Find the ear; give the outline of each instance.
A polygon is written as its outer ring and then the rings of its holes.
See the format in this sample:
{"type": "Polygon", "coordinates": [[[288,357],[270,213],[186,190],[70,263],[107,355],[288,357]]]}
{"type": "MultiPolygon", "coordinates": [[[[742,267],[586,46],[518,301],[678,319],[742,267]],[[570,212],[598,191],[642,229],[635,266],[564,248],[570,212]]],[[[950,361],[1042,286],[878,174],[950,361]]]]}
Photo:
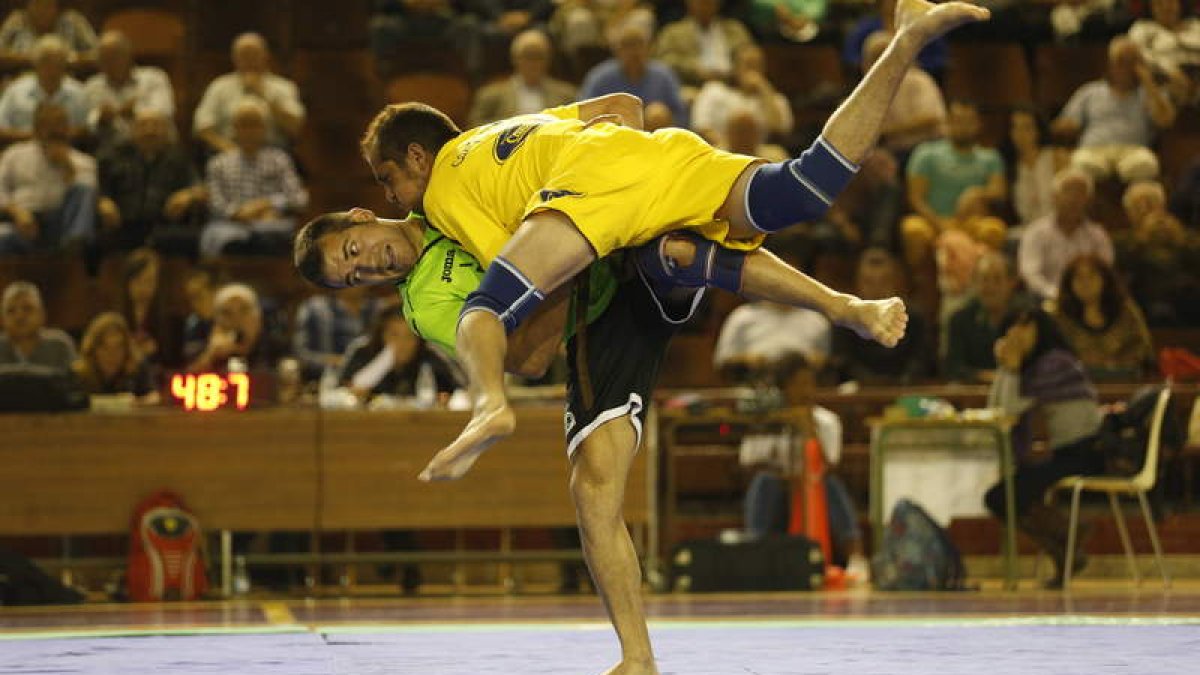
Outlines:
{"type": "Polygon", "coordinates": [[[407,168],[413,168],[421,170],[423,172],[427,171],[432,167],[433,157],[424,146],[417,143],[410,143],[407,148],[406,157],[407,168]]]}

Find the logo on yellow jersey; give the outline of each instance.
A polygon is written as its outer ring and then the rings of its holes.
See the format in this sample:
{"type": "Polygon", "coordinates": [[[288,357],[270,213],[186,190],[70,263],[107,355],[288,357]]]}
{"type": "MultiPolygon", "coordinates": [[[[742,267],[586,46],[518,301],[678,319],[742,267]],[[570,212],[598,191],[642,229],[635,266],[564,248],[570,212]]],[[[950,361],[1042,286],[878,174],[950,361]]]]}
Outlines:
{"type": "Polygon", "coordinates": [[[502,163],[511,157],[530,135],[541,126],[541,122],[518,124],[502,130],[496,137],[493,154],[496,161],[502,163]]]}

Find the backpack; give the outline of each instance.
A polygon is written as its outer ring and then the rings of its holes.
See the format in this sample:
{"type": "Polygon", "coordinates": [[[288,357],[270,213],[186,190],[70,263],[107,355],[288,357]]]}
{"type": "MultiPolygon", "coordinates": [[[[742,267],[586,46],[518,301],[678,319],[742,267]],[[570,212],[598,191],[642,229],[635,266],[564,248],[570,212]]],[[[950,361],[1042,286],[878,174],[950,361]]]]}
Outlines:
{"type": "Polygon", "coordinates": [[[129,600],[137,601],[192,600],[204,595],[208,587],[203,554],[203,537],[198,522],[179,496],[168,491],[161,491],[137,504],[132,515],[127,580],[129,600]]]}
{"type": "Polygon", "coordinates": [[[960,553],[943,529],[916,503],[902,498],[896,504],[885,532],[881,549],[872,559],[872,582],[878,590],[963,590],[966,571],[960,553]]]}

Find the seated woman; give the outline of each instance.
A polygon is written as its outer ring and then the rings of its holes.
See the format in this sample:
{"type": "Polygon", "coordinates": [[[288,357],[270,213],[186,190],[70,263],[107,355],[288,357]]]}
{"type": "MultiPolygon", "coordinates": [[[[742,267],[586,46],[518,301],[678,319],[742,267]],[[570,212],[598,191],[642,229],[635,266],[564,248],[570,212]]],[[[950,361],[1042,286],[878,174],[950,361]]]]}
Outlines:
{"type": "Polygon", "coordinates": [[[113,312],[104,312],[94,318],[88,326],[82,339],[79,358],[72,367],[90,395],[129,394],[140,404],[155,404],[160,402],[153,371],[139,350],[128,324],[120,314],[113,312]]]}
{"type": "Polygon", "coordinates": [[[1111,266],[1096,256],[1086,255],[1075,259],[1065,270],[1062,278],[1054,317],[1067,342],[1083,363],[1094,380],[1133,379],[1145,374],[1153,363],[1154,352],[1149,332],[1141,311],[1125,291],[1111,266]]]}
{"type": "MultiPolygon", "coordinates": [[[[1068,524],[1067,515],[1044,503],[1044,492],[1064,476],[1102,473],[1105,465],[1101,454],[1092,450],[1089,443],[1075,443],[1092,435],[1099,427],[1101,416],[1095,389],[1083,365],[1060,333],[1051,317],[1038,310],[1025,310],[1009,316],[1001,326],[1002,337],[994,345],[998,369],[989,394],[989,407],[1019,418],[1012,432],[1012,445],[1017,468],[1013,478],[1018,529],[1027,535],[1054,560],[1055,575],[1046,587],[1061,587],[1065,564],[1068,524]],[[1050,458],[1037,464],[1030,458],[1033,441],[1033,417],[1041,415],[1046,433],[1046,444],[1050,451],[1050,458]]],[[[984,500],[990,512],[1003,522],[1006,510],[1003,485],[1001,481],[987,491],[984,500]]],[[[1074,560],[1074,572],[1081,570],[1087,559],[1077,550],[1074,560]]]]}

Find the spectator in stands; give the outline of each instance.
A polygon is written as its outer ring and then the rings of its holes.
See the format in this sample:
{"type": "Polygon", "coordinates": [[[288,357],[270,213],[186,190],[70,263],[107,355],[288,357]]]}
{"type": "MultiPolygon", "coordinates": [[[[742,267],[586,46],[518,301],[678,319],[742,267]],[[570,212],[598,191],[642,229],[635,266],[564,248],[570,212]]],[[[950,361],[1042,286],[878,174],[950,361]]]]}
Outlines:
{"type": "Polygon", "coordinates": [[[532,28],[539,28],[549,21],[554,9],[554,0],[488,0],[474,5],[474,12],[481,19],[484,35],[511,40],[515,35],[532,28]]]}
{"type": "Polygon", "coordinates": [[[235,147],[209,159],[206,176],[213,220],[205,225],[200,238],[200,254],[211,258],[223,253],[268,254],[290,249],[290,235],[295,225],[295,213],[307,205],[308,195],[297,174],[291,159],[282,149],[267,146],[269,113],[261,102],[251,98],[240,101],[233,111],[235,147]]]}
{"type": "MultiPolygon", "coordinates": [[[[910,310],[905,337],[893,348],[889,349],[861,337],[849,328],[835,327],[833,336],[832,364],[842,382],[855,381],[865,384],[902,384],[919,381],[928,375],[933,356],[927,333],[927,322],[920,314],[910,310]]],[[[864,299],[880,299],[902,295],[902,271],[898,261],[886,251],[879,249],[867,249],[860,258],[855,279],[856,293],[864,299]]]]}
{"type": "Polygon", "coordinates": [[[29,139],[33,135],[35,112],[44,103],[52,103],[65,110],[69,126],[68,137],[74,139],[85,130],[88,110],[87,100],[81,84],[66,74],[68,52],[62,40],[55,36],[49,35],[38,39],[32,53],[33,71],[20,76],[7,87],[0,99],[0,143],[5,145],[29,139]]]}
{"type": "Polygon", "coordinates": [[[376,314],[368,325],[368,330],[355,337],[345,349],[343,358],[338,359],[340,385],[346,387],[363,403],[378,395],[407,398],[425,396],[430,392],[418,392],[420,371],[427,366],[433,376],[432,385],[442,404],[459,385],[452,368],[410,329],[403,315],[397,309],[390,309],[376,314]]]}
{"type": "Polygon", "coordinates": [[[220,76],[209,84],[194,114],[193,133],[215,154],[236,148],[235,118],[242,102],[247,98],[259,99],[267,112],[265,142],[274,147],[289,147],[298,135],[305,120],[305,109],[299,98],[296,85],[291,81],[270,71],[270,53],[265,39],[257,33],[243,33],[234,40],[232,48],[232,60],[236,71],[220,76]]]}
{"type": "Polygon", "coordinates": [[[161,263],[159,255],[151,249],[142,247],[133,251],[126,258],[121,274],[122,290],[121,313],[139,354],[150,363],[161,363],[178,349],[177,335],[173,335],[167,320],[163,294],[160,289],[161,263]]]}
{"type": "Polygon", "coordinates": [[[649,3],[638,0],[561,0],[551,19],[548,28],[555,41],[564,53],[573,57],[582,48],[589,47],[606,49],[617,42],[622,31],[631,26],[639,28],[649,35],[653,34],[656,24],[654,7],[649,3]]]}
{"type": "Polygon", "coordinates": [[[630,25],[621,32],[614,46],[615,57],[598,64],[586,75],[580,88],[579,97],[585,99],[621,92],[633,94],[641,98],[648,108],[655,103],[665,105],[678,126],[687,126],[687,108],[682,99],[680,82],[670,68],[661,62],[650,58],[650,34],[640,27],[630,25]]]}
{"type": "Polygon", "coordinates": [[[978,142],[981,125],[977,107],[971,102],[957,100],[950,102],[947,138],[922,143],[914,149],[907,163],[908,198],[915,215],[907,217],[900,223],[906,258],[910,265],[916,266],[930,255],[937,238],[943,231],[953,228],[965,229],[972,238],[995,248],[1003,244],[1005,229],[1003,222],[995,218],[986,218],[990,203],[1006,199],[1007,189],[1003,160],[995,149],[980,146],[978,142]]]}
{"type": "MultiPolygon", "coordinates": [[[[1013,451],[1019,465],[1013,478],[1016,495],[1015,506],[1019,529],[1050,555],[1055,565],[1055,576],[1048,586],[1060,588],[1065,567],[1068,522],[1066,514],[1043,503],[1044,492],[1059,479],[1068,475],[1100,473],[1103,462],[1101,453],[1070,444],[1096,432],[1101,418],[1095,389],[1083,366],[1049,316],[1040,311],[1025,310],[1007,318],[1001,328],[1003,337],[996,342],[995,353],[999,368],[989,393],[988,407],[997,408],[1019,419],[1011,434],[1013,451]],[[1047,445],[1054,453],[1049,461],[1040,463],[1032,461],[1034,417],[1040,418],[1047,445]]],[[[988,509],[998,519],[1005,519],[1004,483],[1000,481],[983,496],[988,509]]],[[[1077,544],[1074,572],[1079,572],[1086,563],[1077,544]]],[[[1077,543],[1086,538],[1082,530],[1077,543]]]]}
{"type": "Polygon", "coordinates": [[[989,251],[979,258],[974,270],[974,296],[967,305],[955,313],[950,320],[942,374],[950,380],[962,382],[990,382],[994,379],[996,366],[994,344],[1000,336],[1000,327],[1004,319],[1027,304],[1017,291],[1019,281],[1008,258],[999,252],[989,251]]]}
{"type": "Polygon", "coordinates": [[[0,224],[0,255],[22,253],[34,250],[73,248],[91,240],[95,233],[96,193],[96,167],[94,159],[70,147],[67,113],[61,106],[45,102],[36,110],[33,139],[12,145],[0,155],[0,206],[6,210],[12,225],[0,224]]]}
{"type": "Polygon", "coordinates": [[[208,269],[196,268],[189,272],[184,281],[184,290],[189,310],[184,322],[182,353],[184,363],[193,363],[208,344],[213,324],[213,302],[215,293],[213,275],[208,269]]]}
{"type": "Polygon", "coordinates": [[[0,300],[0,326],[4,330],[0,336],[0,364],[33,364],[67,372],[76,358],[75,343],[66,333],[58,329],[45,327],[46,315],[40,291],[34,284],[23,281],[15,281],[6,286],[0,300]]]}
{"type": "Polygon", "coordinates": [[[415,42],[435,44],[448,50],[452,49],[465,55],[465,60],[471,63],[478,59],[478,48],[473,17],[466,16],[464,12],[469,3],[461,0],[374,0],[375,11],[370,21],[370,41],[371,49],[381,74],[388,75],[394,70],[397,47],[415,42]]]}
{"type": "Polygon", "coordinates": [[[1195,73],[1200,72],[1200,20],[1194,17],[1184,18],[1182,0],[1150,0],[1151,17],[1137,20],[1129,30],[1128,37],[1140,48],[1147,63],[1157,74],[1165,77],[1176,101],[1182,103],[1194,100],[1196,93],[1195,73]]]}
{"type": "Polygon", "coordinates": [[[173,88],[167,75],[161,68],[150,66],[138,66],[134,63],[132,45],[123,33],[114,30],[105,32],[100,39],[97,60],[100,72],[89,78],[84,86],[90,112],[87,121],[88,129],[95,137],[101,152],[106,148],[130,139],[136,110],[155,110],[169,120],[173,131],[175,109],[173,88]]]}
{"type": "Polygon", "coordinates": [[[381,309],[379,298],[370,294],[368,287],[357,287],[346,293],[330,293],[314,295],[302,302],[296,312],[292,344],[292,352],[300,361],[305,379],[316,380],[327,369],[339,370],[343,363],[343,356],[354,338],[366,333],[367,329],[373,324],[381,309]]]}
{"type": "Polygon", "coordinates": [[[207,343],[198,355],[188,366],[188,370],[195,372],[228,370],[231,359],[241,359],[250,371],[269,372],[274,373],[279,359],[286,354],[285,343],[265,319],[265,311],[257,293],[249,286],[239,283],[230,283],[220,287],[213,297],[213,323],[207,343]]]}
{"type": "Polygon", "coordinates": [[[1022,226],[1053,213],[1054,175],[1066,165],[1067,159],[1062,149],[1044,144],[1048,139],[1047,128],[1036,109],[1029,107],[1018,107],[1010,113],[1009,140],[1009,167],[1012,173],[1012,196],[1013,208],[1022,226]]]}
{"type": "Polygon", "coordinates": [[[1089,40],[1108,39],[1123,25],[1128,25],[1122,6],[1127,3],[1116,0],[1069,0],[1055,3],[1050,16],[1050,22],[1055,35],[1059,40],[1066,41],[1081,37],[1089,40]]]}
{"type": "Polygon", "coordinates": [[[86,62],[93,58],[97,42],[96,33],[86,18],[77,11],[61,9],[57,0],[27,0],[25,10],[17,9],[10,13],[0,28],[0,58],[11,60],[29,59],[34,52],[36,43],[44,36],[53,35],[60,38],[68,51],[68,60],[73,63],[86,62]]]}
{"type": "Polygon", "coordinates": [[[1195,231],[1200,231],[1200,155],[1191,161],[1181,174],[1170,198],[1170,209],[1188,229],[1195,231]]]}
{"type": "Polygon", "coordinates": [[[742,46],[753,42],[753,38],[743,24],[735,19],[721,17],[719,13],[721,0],[687,0],[687,16],[683,19],[664,26],[655,45],[655,56],[671,68],[685,85],[698,87],[711,80],[726,80],[732,75],[734,67],[734,55],[742,46]]]}
{"type": "MultiPolygon", "coordinates": [[[[207,200],[207,192],[198,177],[186,152],[178,143],[173,132],[173,119],[159,108],[138,108],[134,113],[129,138],[104,149],[98,156],[100,193],[99,212],[106,234],[104,247],[128,250],[144,244],[151,235],[165,241],[169,234],[179,232],[188,215],[194,213],[207,200]]],[[[197,234],[189,229],[189,238],[194,241],[187,248],[194,251],[197,234]]]]}
{"type": "Polygon", "coordinates": [[[1054,212],[1030,224],[1020,238],[1018,252],[1018,269],[1027,289],[1039,299],[1047,300],[1056,298],[1062,274],[1072,260],[1081,255],[1092,254],[1111,264],[1114,254],[1112,242],[1103,227],[1087,218],[1087,210],[1093,195],[1093,182],[1089,175],[1077,169],[1069,168],[1058,173],[1054,180],[1054,212]]]}
{"type": "Polygon", "coordinates": [[[1128,279],[1130,292],[1136,303],[1144,312],[1150,326],[1200,325],[1200,311],[1195,300],[1200,294],[1200,232],[1186,229],[1166,208],[1166,198],[1161,184],[1149,180],[1130,184],[1125,193],[1123,203],[1131,228],[1114,236],[1114,245],[1123,270],[1128,279]]]}
{"type": "MultiPolygon", "coordinates": [[[[843,61],[851,72],[860,72],[865,42],[870,35],[881,30],[892,32],[895,28],[894,24],[896,0],[877,0],[877,12],[861,17],[846,35],[842,52],[843,61]]],[[[936,79],[940,81],[945,70],[949,54],[948,46],[944,38],[939,38],[925,47],[918,56],[917,65],[936,79]]]]}
{"type": "Polygon", "coordinates": [[[549,73],[553,51],[551,43],[544,33],[536,30],[527,30],[516,37],[512,42],[510,50],[514,73],[510,78],[484,86],[474,97],[468,120],[471,127],[521,114],[536,113],[545,109],[563,105],[575,100],[575,86],[551,77],[549,73]]]}
{"type": "Polygon", "coordinates": [[[718,137],[721,142],[714,144],[723,149],[732,152],[760,157],[770,162],[785,161],[790,157],[785,149],[777,144],[767,143],[767,132],[757,111],[744,107],[731,110],[726,116],[725,122],[718,137]]]}
{"type": "MultiPolygon", "coordinates": [[[[947,113],[945,102],[938,84],[929,74],[919,68],[909,68],[893,99],[882,126],[879,145],[894,154],[900,165],[905,164],[912,149],[922,143],[941,139],[946,135],[947,113]]],[[[891,40],[891,32],[877,31],[868,37],[864,44],[862,66],[864,75],[879,58],[891,40]]]]}
{"type": "Polygon", "coordinates": [[[1110,264],[1094,255],[1085,255],[1074,258],[1062,275],[1054,317],[1067,342],[1087,369],[1093,380],[1124,380],[1135,379],[1148,372],[1154,358],[1153,345],[1142,313],[1123,288],[1110,264]]]}
{"type": "Polygon", "coordinates": [[[132,394],[138,403],[145,405],[157,404],[160,400],[154,369],[141,353],[125,319],[115,312],[103,312],[95,317],[89,324],[82,337],[79,357],[72,366],[88,394],[95,395],[132,394]]]}
{"type": "Polygon", "coordinates": [[[751,0],[747,13],[750,25],[760,39],[772,41],[811,42],[819,33],[830,4],[828,0],[751,0]]]}
{"type": "Polygon", "coordinates": [[[729,123],[729,118],[736,112],[749,111],[758,118],[758,126],[763,133],[757,144],[763,144],[769,135],[784,136],[792,132],[794,123],[791,107],[786,97],[777,91],[766,77],[766,59],[764,51],[757,45],[751,43],[742,46],[735,52],[733,80],[732,86],[720,81],[709,81],[702,87],[693,104],[692,111],[692,127],[714,145],[724,147],[723,131],[729,123]]]}
{"type": "Polygon", "coordinates": [[[864,246],[894,250],[896,236],[896,228],[905,201],[897,161],[891,153],[877,150],[866,157],[861,164],[860,169],[841,196],[836,200],[827,217],[835,222],[841,222],[852,240],[861,242],[864,246]]]}
{"type": "Polygon", "coordinates": [[[1176,110],[1165,90],[1156,83],[1136,44],[1126,37],[1117,37],[1108,44],[1108,78],[1087,83],[1074,93],[1053,125],[1053,131],[1058,135],[1067,138],[1078,136],[1078,146],[1071,158],[1072,164],[1088,172],[1097,180],[1114,176],[1125,182],[1155,178],[1159,172],[1159,163],[1150,147],[1156,130],[1168,128],[1175,122],[1176,110]]]}

